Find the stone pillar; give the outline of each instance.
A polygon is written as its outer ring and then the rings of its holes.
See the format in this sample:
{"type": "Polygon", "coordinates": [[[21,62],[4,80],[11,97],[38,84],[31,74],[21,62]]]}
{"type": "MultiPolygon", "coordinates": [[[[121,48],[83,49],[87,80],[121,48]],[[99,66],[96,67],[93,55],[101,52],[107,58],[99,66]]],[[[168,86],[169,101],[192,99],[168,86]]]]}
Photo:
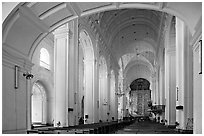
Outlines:
{"type": "Polygon", "coordinates": [[[155,93],[156,91],[155,95],[155,99],[156,105],[159,105],[160,96],[159,98],[160,94],[159,93],[159,76],[158,67],[156,71],[155,84],[155,93]]]}
{"type": "Polygon", "coordinates": [[[152,89],[151,94],[152,104],[155,105],[156,103],[156,81],[155,74],[152,74],[152,78],[151,76],[152,80],[152,83],[151,87],[152,89]]]}
{"type": "Polygon", "coordinates": [[[85,65],[85,76],[84,74],[85,78],[85,97],[84,106],[85,124],[88,124],[93,123],[94,117],[93,113],[94,109],[93,110],[94,96],[93,90],[94,84],[93,80],[94,72],[93,74],[94,70],[93,72],[94,68],[93,70],[94,62],[94,60],[90,59],[91,60],[86,59],[84,63],[85,65]],[[88,118],[85,117],[88,115],[88,118]]]}
{"type": "Polygon", "coordinates": [[[117,105],[116,104],[115,100],[116,102],[116,93],[115,88],[116,90],[115,81],[115,76],[112,72],[111,78],[111,82],[110,85],[111,83],[110,90],[110,119],[112,122],[112,117],[113,117],[115,121],[117,118],[115,118],[115,114],[117,113],[115,113],[116,109],[115,111],[117,105]]]}
{"type": "Polygon", "coordinates": [[[69,87],[68,94],[68,98],[69,96],[67,103],[68,101],[68,116],[69,120],[68,122],[69,126],[73,126],[77,124],[78,124],[77,105],[77,96],[79,93],[78,94],[79,79],[77,78],[79,73],[78,72],[78,65],[79,67],[78,60],[78,39],[78,19],[74,19],[76,20],[71,21],[68,23],[69,27],[69,41],[68,39],[69,45],[69,50],[68,57],[69,61],[68,65],[69,69],[68,74],[69,72],[68,81],[68,89],[69,87]]]}
{"type": "Polygon", "coordinates": [[[107,115],[107,120],[110,121],[111,120],[111,116],[110,118],[111,115],[110,112],[111,112],[110,108],[111,104],[110,101],[111,103],[110,99],[111,95],[110,93],[111,79],[110,69],[109,68],[109,72],[107,76],[107,113],[106,117],[107,115]]]}
{"type": "Polygon", "coordinates": [[[170,47],[172,48],[168,48],[165,53],[165,89],[166,99],[165,116],[166,124],[170,126],[173,125],[171,126],[175,125],[176,117],[176,113],[175,109],[176,103],[176,89],[175,91],[176,85],[176,75],[175,70],[176,72],[176,65],[175,67],[176,62],[175,55],[175,47],[170,47]]]}
{"type": "Polygon", "coordinates": [[[117,94],[118,86],[118,74],[115,78],[115,91],[114,89],[115,93],[114,91],[115,97],[115,107],[114,116],[114,120],[118,120],[118,95],[115,94],[117,94]]]}
{"type": "Polygon", "coordinates": [[[188,122],[193,118],[193,82],[192,84],[193,80],[193,69],[192,64],[193,66],[192,59],[192,49],[189,45],[189,31],[187,27],[181,19],[176,18],[176,65],[177,66],[176,71],[177,79],[176,77],[177,95],[177,106],[183,106],[183,109],[181,110],[177,110],[177,117],[176,121],[180,124],[176,127],[179,129],[185,130],[188,122]]]}
{"type": "Polygon", "coordinates": [[[68,93],[69,73],[69,53],[68,55],[69,49],[69,29],[68,24],[66,24],[64,25],[56,30],[55,30],[54,34],[55,40],[54,52],[55,56],[54,64],[55,62],[54,69],[54,81],[55,101],[55,113],[54,126],[57,126],[57,123],[61,122],[60,123],[61,126],[68,126],[68,95],[69,97],[68,93]]]}
{"type": "Polygon", "coordinates": [[[200,34],[200,36],[197,41],[193,44],[193,133],[196,134],[202,134],[202,120],[203,116],[202,111],[202,93],[202,77],[203,71],[201,74],[201,45],[202,47],[201,42],[203,41],[199,41],[201,38],[202,34],[200,34]]]}
{"type": "MultiPolygon", "coordinates": [[[[161,105],[165,105],[165,90],[164,85],[165,87],[164,74],[164,70],[163,65],[160,69],[159,80],[160,80],[159,84],[159,88],[160,96],[159,95],[160,99],[159,104],[161,105]]],[[[165,120],[165,116],[163,112],[161,116],[160,115],[160,120],[164,120],[163,121],[165,120]]]]}
{"type": "Polygon", "coordinates": [[[95,61],[94,68],[94,80],[93,78],[94,82],[94,123],[98,123],[99,121],[99,111],[100,113],[99,108],[99,60],[98,62],[99,54],[99,34],[97,34],[96,37],[96,43],[95,48],[96,46],[95,50],[96,49],[95,53],[94,57],[95,55],[95,59],[94,63],[95,61]]]}
{"type": "Polygon", "coordinates": [[[94,117],[94,123],[98,123],[99,121],[99,71],[98,64],[98,60],[95,59],[95,63],[94,74],[95,75],[94,78],[94,92],[93,90],[94,96],[94,115],[93,113],[94,117]]]}
{"type": "Polygon", "coordinates": [[[100,89],[100,93],[99,97],[100,101],[100,114],[99,114],[101,119],[99,119],[103,121],[103,122],[107,121],[107,111],[108,107],[107,98],[107,73],[103,71],[103,73],[101,73],[99,81],[100,83],[99,82],[100,86],[99,84],[100,89]]]}
{"type": "Polygon", "coordinates": [[[26,104],[27,108],[27,113],[26,111],[27,115],[27,120],[26,118],[27,122],[27,129],[31,129],[31,128],[32,118],[31,120],[32,117],[31,112],[32,114],[31,108],[32,110],[32,105],[31,100],[32,102],[31,98],[31,94],[32,90],[31,81],[30,80],[32,79],[27,79],[26,83],[27,89],[26,93],[27,95],[27,106],[26,104]]]}

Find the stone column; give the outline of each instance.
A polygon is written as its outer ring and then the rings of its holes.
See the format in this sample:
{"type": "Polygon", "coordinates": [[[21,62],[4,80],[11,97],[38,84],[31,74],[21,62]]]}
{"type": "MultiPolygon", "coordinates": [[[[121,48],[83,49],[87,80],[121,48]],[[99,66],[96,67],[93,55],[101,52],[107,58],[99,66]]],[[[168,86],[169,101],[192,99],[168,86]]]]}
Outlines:
{"type": "Polygon", "coordinates": [[[110,93],[111,81],[111,77],[110,70],[109,68],[109,72],[107,76],[107,120],[110,121],[111,119],[111,108],[110,110],[111,102],[110,104],[111,100],[110,102],[111,97],[110,99],[111,95],[110,93]]]}
{"type": "Polygon", "coordinates": [[[69,68],[68,85],[69,90],[68,91],[68,95],[69,97],[67,103],[68,101],[68,108],[71,110],[68,110],[68,114],[69,120],[68,122],[69,126],[73,126],[77,124],[78,124],[77,106],[77,95],[79,94],[78,91],[79,79],[77,78],[78,76],[78,65],[79,67],[78,60],[78,39],[78,19],[74,19],[76,20],[71,21],[68,23],[69,27],[69,41],[68,39],[69,45],[69,51],[68,55],[69,62],[68,66],[69,68]]]}
{"type": "MultiPolygon", "coordinates": [[[[160,97],[159,95],[160,99],[159,104],[161,105],[165,105],[165,90],[164,85],[165,87],[164,74],[164,70],[163,65],[160,69],[160,78],[159,76],[160,84],[159,82],[160,87],[159,85],[160,97]]],[[[165,116],[163,112],[162,115],[161,114],[160,119],[164,121],[165,120],[165,116]]]]}
{"type": "Polygon", "coordinates": [[[201,74],[201,45],[202,47],[201,42],[203,41],[199,41],[201,38],[202,34],[201,33],[197,40],[193,45],[193,133],[196,134],[202,134],[202,120],[203,116],[202,111],[202,93],[202,77],[203,71],[201,74]]]}
{"type": "Polygon", "coordinates": [[[118,73],[115,78],[115,88],[114,92],[115,96],[115,107],[114,116],[114,120],[118,120],[118,95],[115,94],[117,94],[118,86],[118,73]]]}
{"type": "Polygon", "coordinates": [[[156,83],[155,74],[152,74],[152,78],[151,76],[152,80],[152,82],[151,89],[152,89],[151,94],[152,104],[155,105],[156,103],[156,83]]]}
{"type": "Polygon", "coordinates": [[[187,27],[181,19],[176,18],[176,67],[177,65],[176,71],[177,79],[176,77],[177,95],[177,106],[183,106],[183,109],[181,110],[177,110],[177,117],[176,121],[180,124],[176,127],[179,129],[185,130],[188,122],[193,118],[193,82],[193,69],[192,64],[193,66],[192,59],[192,49],[189,45],[189,31],[187,27]]]}
{"type": "Polygon", "coordinates": [[[84,66],[85,72],[85,94],[84,99],[85,97],[84,106],[84,112],[85,118],[84,116],[85,122],[85,124],[88,124],[93,123],[94,117],[93,112],[94,109],[93,104],[94,100],[93,96],[94,98],[93,90],[94,92],[93,87],[94,87],[93,83],[94,85],[93,78],[94,75],[93,71],[94,60],[90,59],[86,59],[84,63],[86,65],[84,66]],[[88,115],[88,118],[85,117],[88,115]]]}
{"type": "Polygon", "coordinates": [[[68,55],[69,49],[69,29],[68,24],[66,24],[55,30],[54,34],[55,40],[54,52],[55,56],[54,64],[54,79],[55,107],[55,113],[54,126],[57,126],[57,122],[59,125],[59,121],[61,126],[68,126],[68,89],[69,69],[69,53],[68,55]]]}
{"type": "Polygon", "coordinates": [[[175,109],[176,103],[176,75],[175,70],[176,72],[176,65],[175,67],[176,62],[175,55],[175,47],[170,47],[172,48],[168,48],[165,53],[165,88],[166,100],[165,115],[165,119],[167,122],[166,124],[170,126],[171,126],[175,125],[176,117],[176,113],[175,109]]]}
{"type": "Polygon", "coordinates": [[[94,115],[93,113],[94,117],[94,123],[98,123],[99,121],[99,72],[98,61],[99,60],[95,59],[94,75],[94,80],[93,78],[94,82],[94,92],[93,90],[94,96],[94,115]]]}

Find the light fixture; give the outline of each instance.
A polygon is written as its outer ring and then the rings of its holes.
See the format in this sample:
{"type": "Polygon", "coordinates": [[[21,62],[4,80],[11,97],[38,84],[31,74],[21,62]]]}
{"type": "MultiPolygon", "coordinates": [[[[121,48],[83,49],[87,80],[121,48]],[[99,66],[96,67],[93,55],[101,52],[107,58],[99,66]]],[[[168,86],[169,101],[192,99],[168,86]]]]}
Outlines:
{"type": "Polygon", "coordinates": [[[31,79],[35,76],[33,75],[32,74],[27,72],[28,73],[23,73],[23,76],[27,78],[25,79],[31,79]]]}

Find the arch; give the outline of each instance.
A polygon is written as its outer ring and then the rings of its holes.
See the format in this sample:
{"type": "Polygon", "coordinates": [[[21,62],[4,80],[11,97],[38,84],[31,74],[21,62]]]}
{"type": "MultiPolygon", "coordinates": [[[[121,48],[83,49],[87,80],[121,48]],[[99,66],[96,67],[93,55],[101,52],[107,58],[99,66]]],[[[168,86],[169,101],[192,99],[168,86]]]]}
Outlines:
{"type": "Polygon", "coordinates": [[[154,71],[154,68],[152,64],[145,59],[139,59],[136,57],[134,57],[127,65],[125,68],[124,73],[124,75],[126,75],[130,69],[136,65],[142,65],[148,68],[151,73],[155,72],[154,71]]]}
{"type": "Polygon", "coordinates": [[[84,55],[84,59],[87,60],[95,59],[94,58],[94,54],[93,45],[91,39],[89,35],[85,29],[83,29],[80,31],[79,38],[80,43],[79,43],[81,46],[83,50],[84,55]]]}
{"type": "Polygon", "coordinates": [[[87,124],[93,123],[94,119],[94,111],[93,107],[94,107],[93,103],[94,99],[93,97],[94,93],[94,64],[95,66],[94,59],[94,51],[92,42],[90,37],[88,33],[85,29],[82,29],[79,34],[79,44],[81,49],[79,50],[81,54],[80,53],[81,62],[79,63],[82,63],[79,70],[81,70],[80,75],[83,79],[80,84],[82,86],[79,88],[83,89],[79,91],[80,97],[80,99],[84,99],[82,104],[80,105],[84,105],[82,109],[81,107],[81,116],[84,116],[84,123],[87,124]]]}
{"type": "Polygon", "coordinates": [[[47,69],[50,69],[50,56],[48,51],[46,50],[48,49],[42,48],[41,47],[40,54],[40,66],[41,66],[47,69]]]}
{"type": "Polygon", "coordinates": [[[128,86],[137,78],[144,78],[151,82],[151,74],[152,74],[148,67],[145,66],[147,65],[139,64],[139,65],[137,64],[135,65],[134,65],[131,67],[129,69],[126,73],[125,76],[126,81],[126,85],[128,85],[128,86]]]}
{"type": "Polygon", "coordinates": [[[150,83],[147,79],[141,78],[137,78],[139,79],[135,79],[130,85],[131,90],[149,90],[150,84],[150,83]]]}
{"type": "MultiPolygon", "coordinates": [[[[96,13],[104,11],[108,11],[118,9],[127,9],[132,8],[145,9],[158,11],[162,11],[176,16],[180,18],[186,23],[190,30],[192,35],[193,35],[196,30],[196,26],[199,22],[200,21],[201,23],[201,16],[202,4],[198,3],[183,3],[173,2],[171,3],[162,4],[164,3],[157,4],[139,3],[122,3],[118,4],[120,5],[119,7],[112,5],[114,6],[105,6],[102,8],[91,8],[90,10],[86,11],[86,10],[79,13],[81,17],[82,16],[90,15],[96,13]],[[163,7],[165,8],[161,8],[160,4],[165,6],[163,7]],[[188,9],[191,8],[191,10],[188,9]]],[[[43,38],[49,34],[51,32],[60,26],[75,18],[77,18],[77,16],[72,16],[65,18],[60,18],[59,16],[59,21],[57,20],[56,24],[50,27],[51,28],[44,27],[48,31],[41,30],[44,32],[38,32],[38,34],[34,33],[31,33],[34,31],[28,31],[30,32],[21,38],[19,37],[10,37],[13,38],[14,38],[13,41],[18,41],[19,38],[21,41],[29,41],[25,39],[28,37],[28,34],[30,38],[32,36],[34,39],[31,40],[29,44],[25,45],[30,49],[32,49],[25,53],[29,55],[29,57],[33,55],[32,54],[35,48],[43,38]]],[[[10,13],[6,18],[3,23],[3,37],[2,39],[3,43],[6,43],[6,39],[11,36],[8,33],[12,30],[10,29],[16,28],[15,24],[18,20],[23,18],[18,17],[20,16],[17,11],[23,6],[30,4],[28,3],[19,3],[10,13]]],[[[22,48],[22,43],[18,42],[16,42],[15,47],[16,48],[22,48]]],[[[29,9],[32,5],[32,2],[28,7],[29,9]]],[[[54,14],[56,12],[53,12],[50,16],[54,14]]],[[[15,46],[13,45],[8,43],[8,45],[15,46]]],[[[11,39],[8,40],[11,41],[11,39]]],[[[61,10],[63,9],[58,9],[61,10]]],[[[24,50],[27,51],[29,50],[24,50]]],[[[43,24],[42,27],[43,28],[43,24]]]]}
{"type": "Polygon", "coordinates": [[[34,83],[32,89],[31,104],[32,102],[32,122],[33,124],[37,123],[46,124],[47,122],[47,96],[44,86],[39,82],[41,81],[38,81],[34,83]]]}

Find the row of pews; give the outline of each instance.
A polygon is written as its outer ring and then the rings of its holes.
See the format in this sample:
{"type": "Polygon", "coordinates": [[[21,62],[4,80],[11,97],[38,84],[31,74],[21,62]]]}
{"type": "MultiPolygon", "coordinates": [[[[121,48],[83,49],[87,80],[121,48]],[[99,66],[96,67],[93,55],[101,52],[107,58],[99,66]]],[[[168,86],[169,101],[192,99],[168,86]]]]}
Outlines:
{"type": "Polygon", "coordinates": [[[124,128],[124,127],[133,123],[134,123],[134,120],[126,120],[124,121],[116,122],[118,121],[109,122],[97,123],[91,124],[84,124],[75,126],[63,127],[49,127],[37,128],[29,130],[27,130],[27,134],[31,134],[35,133],[40,134],[110,134],[115,132],[120,129],[124,128]]]}

